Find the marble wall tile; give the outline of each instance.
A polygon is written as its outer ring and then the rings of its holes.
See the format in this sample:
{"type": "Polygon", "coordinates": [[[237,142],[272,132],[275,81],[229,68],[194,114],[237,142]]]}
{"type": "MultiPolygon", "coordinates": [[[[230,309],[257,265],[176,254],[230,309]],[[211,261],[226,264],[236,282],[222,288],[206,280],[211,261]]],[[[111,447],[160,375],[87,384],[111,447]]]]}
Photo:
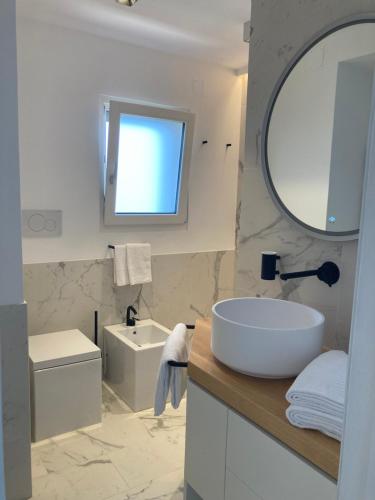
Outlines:
{"type": "Polygon", "coordinates": [[[157,321],[171,328],[178,322],[194,323],[197,318],[210,316],[212,305],[219,300],[233,295],[234,263],[234,252],[212,252],[208,253],[184,254],[161,256],[155,257],[153,263],[153,282],[143,288],[140,298],[140,309],[142,317],[151,317],[157,321]]]}
{"type": "Polygon", "coordinates": [[[153,256],[152,261],[153,283],[142,286],[115,287],[113,283],[113,259],[34,264],[25,264],[24,269],[25,297],[28,304],[28,320],[29,334],[34,335],[67,329],[78,328],[93,340],[94,333],[94,311],[99,310],[100,325],[108,325],[122,322],[125,309],[129,304],[135,304],[142,319],[151,318],[171,328],[178,322],[192,323],[199,317],[209,316],[213,303],[222,298],[233,296],[234,283],[234,263],[235,253],[231,251],[153,256]]]}
{"type": "Polygon", "coordinates": [[[26,323],[26,304],[17,305],[0,306],[1,377],[2,396],[3,447],[5,476],[6,498],[10,500],[23,500],[31,496],[30,417],[28,346],[26,323]]]}
{"type": "Polygon", "coordinates": [[[282,2],[271,0],[267,2],[255,0],[252,4],[252,34],[250,46],[250,62],[248,96],[246,159],[242,157],[239,178],[240,191],[238,205],[237,252],[235,287],[237,296],[250,295],[276,297],[299,301],[315,307],[323,312],[327,318],[326,343],[330,346],[346,348],[349,340],[356,258],[356,242],[342,243],[323,241],[306,235],[302,230],[291,224],[281,215],[268,194],[261,168],[261,132],[268,103],[275,85],[283,70],[294,54],[318,32],[341,19],[353,15],[367,14],[373,11],[374,3],[370,0],[286,0],[282,2]],[[314,278],[282,283],[278,280],[270,282],[260,280],[261,253],[264,249],[278,251],[282,257],[283,271],[294,271],[317,267],[326,260],[332,260],[338,264],[342,273],[341,281],[331,289],[314,278]]]}
{"type": "MultiPolygon", "coordinates": [[[[274,281],[264,281],[260,279],[261,265],[261,251],[276,250],[281,256],[280,270],[284,272],[317,268],[326,260],[334,261],[343,269],[342,259],[343,243],[328,242],[313,238],[294,228],[285,218],[280,215],[269,196],[264,184],[263,175],[260,169],[246,169],[243,173],[243,181],[253,186],[250,202],[245,200],[242,206],[242,220],[247,213],[252,213],[241,226],[239,235],[236,274],[236,296],[242,296],[246,295],[264,297],[272,297],[301,302],[316,308],[326,316],[326,344],[331,346],[346,347],[347,343],[348,329],[343,330],[343,336],[338,333],[337,315],[342,289],[346,286],[353,290],[353,282],[342,278],[338,285],[331,288],[315,278],[310,278],[285,282],[278,279],[274,281]],[[248,207],[254,202],[252,209],[248,207]]],[[[351,311],[351,302],[348,307],[351,311]]]]}

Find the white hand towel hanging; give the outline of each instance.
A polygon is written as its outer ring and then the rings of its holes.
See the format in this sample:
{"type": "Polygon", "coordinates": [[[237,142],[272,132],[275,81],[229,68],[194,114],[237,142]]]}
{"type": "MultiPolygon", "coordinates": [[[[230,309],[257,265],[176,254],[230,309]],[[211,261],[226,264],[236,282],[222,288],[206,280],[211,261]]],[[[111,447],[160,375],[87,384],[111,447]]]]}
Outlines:
{"type": "Polygon", "coordinates": [[[151,248],[150,244],[127,244],[127,263],[129,279],[130,284],[133,285],[150,283],[152,281],[151,262],[151,248]]]}
{"type": "Polygon", "coordinates": [[[114,281],[115,285],[120,286],[118,287],[129,285],[129,278],[127,260],[127,245],[114,245],[114,281]]]}
{"type": "Polygon", "coordinates": [[[176,367],[172,367],[168,365],[168,361],[187,362],[189,357],[190,349],[190,337],[185,324],[178,324],[168,338],[163,351],[157,380],[155,396],[155,402],[154,406],[155,416],[159,416],[164,412],[169,393],[171,391],[171,401],[173,408],[177,409],[186,391],[187,377],[187,372],[186,368],[176,367]]]}

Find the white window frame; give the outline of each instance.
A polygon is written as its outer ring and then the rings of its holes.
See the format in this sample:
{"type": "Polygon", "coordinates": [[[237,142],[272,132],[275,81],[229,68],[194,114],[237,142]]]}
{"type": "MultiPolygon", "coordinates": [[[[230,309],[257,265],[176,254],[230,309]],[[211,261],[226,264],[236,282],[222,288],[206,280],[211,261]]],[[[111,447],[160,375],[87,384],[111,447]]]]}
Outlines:
{"type": "Polygon", "coordinates": [[[111,100],[109,104],[109,121],[108,150],[104,208],[104,225],[139,225],[172,224],[183,224],[187,222],[188,216],[188,188],[190,167],[192,152],[195,117],[192,113],[170,109],[120,101],[111,100]],[[119,214],[115,212],[116,194],[117,162],[119,146],[119,138],[120,118],[122,114],[136,115],[154,118],[158,118],[183,122],[185,126],[184,133],[184,139],[181,164],[179,195],[176,213],[170,214],[119,214]]]}

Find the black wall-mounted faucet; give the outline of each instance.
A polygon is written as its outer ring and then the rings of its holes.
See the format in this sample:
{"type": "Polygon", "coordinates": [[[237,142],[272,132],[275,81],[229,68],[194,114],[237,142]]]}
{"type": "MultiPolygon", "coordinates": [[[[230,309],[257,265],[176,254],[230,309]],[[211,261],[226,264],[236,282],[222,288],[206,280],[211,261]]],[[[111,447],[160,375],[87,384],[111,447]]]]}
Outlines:
{"type": "Polygon", "coordinates": [[[275,252],[262,252],[262,256],[261,279],[266,280],[275,280],[276,276],[280,274],[277,268],[277,261],[280,260],[280,256],[275,252]]]}
{"type": "Polygon", "coordinates": [[[265,280],[275,280],[277,275],[280,275],[280,279],[286,281],[290,279],[300,278],[313,276],[317,276],[319,280],[324,282],[330,287],[339,281],[340,275],[340,271],[338,267],[335,263],[329,261],[324,263],[319,269],[290,273],[285,273],[281,274],[277,269],[277,261],[280,260],[280,256],[275,252],[262,252],[262,261],[261,278],[265,280]]]}
{"type": "Polygon", "coordinates": [[[136,318],[131,314],[136,315],[138,314],[135,308],[131,305],[127,307],[126,314],[126,326],[133,327],[136,325],[136,321],[138,321],[138,318],[136,318]]]}

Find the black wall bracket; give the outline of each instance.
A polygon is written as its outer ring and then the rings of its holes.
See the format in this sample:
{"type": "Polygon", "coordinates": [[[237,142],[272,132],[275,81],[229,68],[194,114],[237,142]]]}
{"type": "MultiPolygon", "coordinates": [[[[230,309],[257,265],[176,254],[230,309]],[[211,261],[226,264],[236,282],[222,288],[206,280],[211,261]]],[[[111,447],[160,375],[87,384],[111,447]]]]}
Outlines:
{"type": "Polygon", "coordinates": [[[261,278],[265,280],[275,280],[278,274],[283,281],[291,279],[301,278],[313,276],[317,276],[319,280],[325,283],[330,287],[338,282],[340,277],[340,271],[337,265],[333,262],[329,261],[322,264],[318,269],[289,273],[281,273],[276,269],[278,260],[280,260],[280,256],[275,252],[262,252],[262,261],[261,278]]]}

